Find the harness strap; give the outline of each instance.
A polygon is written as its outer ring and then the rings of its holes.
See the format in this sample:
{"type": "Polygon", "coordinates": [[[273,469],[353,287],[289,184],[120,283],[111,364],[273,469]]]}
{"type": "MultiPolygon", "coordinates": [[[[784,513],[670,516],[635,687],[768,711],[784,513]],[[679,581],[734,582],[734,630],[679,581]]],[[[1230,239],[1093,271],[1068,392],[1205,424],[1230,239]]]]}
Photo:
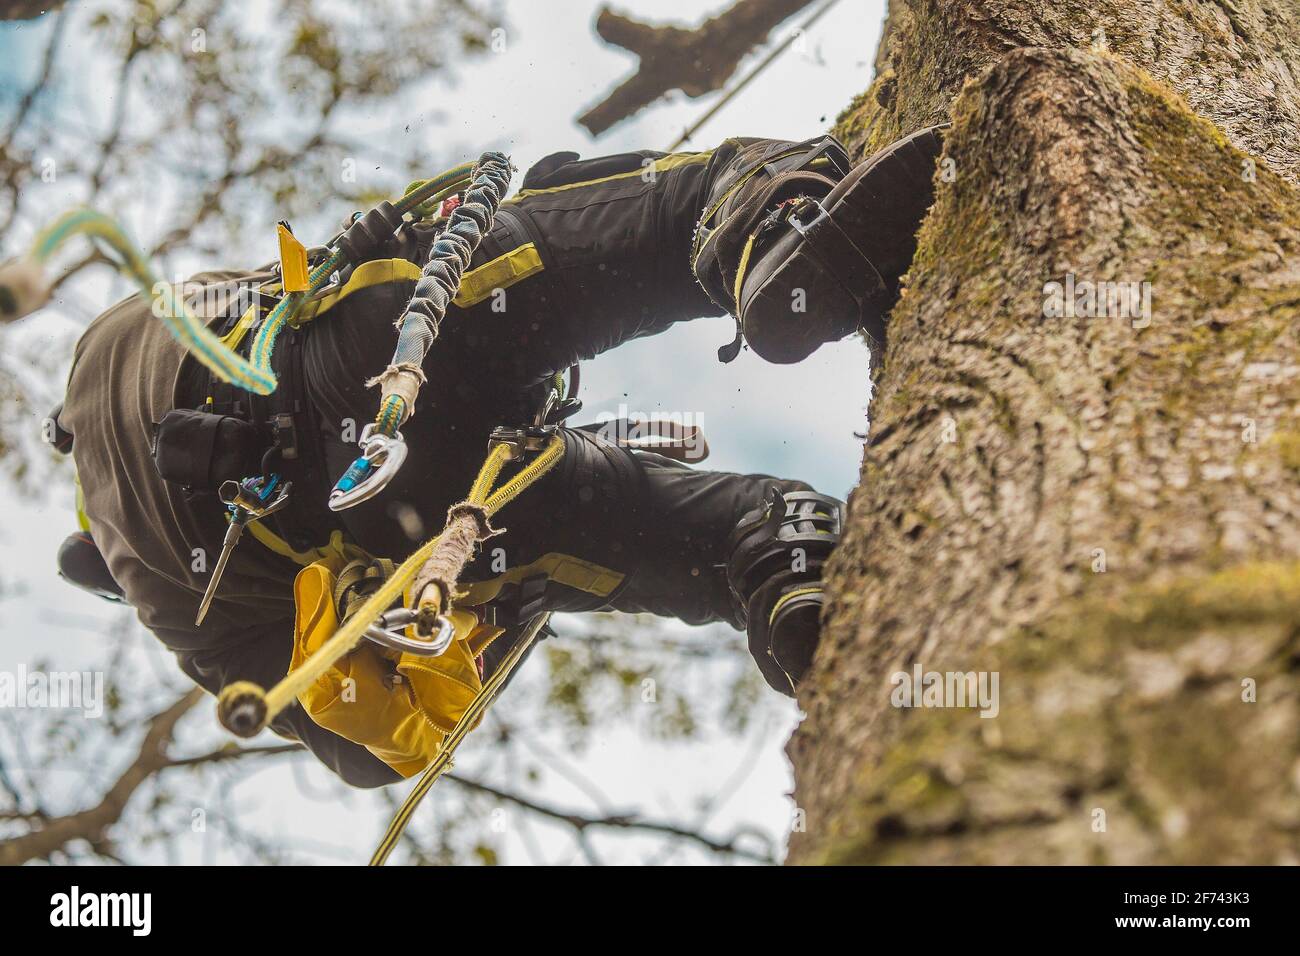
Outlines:
{"type": "Polygon", "coordinates": [[[340,620],[346,619],[354,609],[359,607],[366,597],[394,573],[396,566],[392,559],[382,558],[378,559],[359,559],[351,561],[342,568],[337,577],[332,597],[340,620]]]}
{"type": "Polygon", "coordinates": [[[304,567],[320,561],[336,558],[346,562],[358,559],[368,560],[371,556],[358,546],[345,540],[342,530],[332,530],[328,544],[299,551],[295,549],[261,521],[251,521],[247,527],[248,532],[261,544],[280,556],[287,558],[304,567]]]}
{"type": "Polygon", "coordinates": [[[441,775],[452,768],[454,753],[463,739],[491,705],[496,695],[507,682],[549,620],[549,613],[543,613],[530,620],[519,638],[473,700],[444,742],[433,762],[425,771],[394,817],[369,862],[369,866],[383,866],[399,840],[419,804],[441,775]]]}
{"type": "MultiPolygon", "coordinates": [[[[366,554],[361,549],[343,542],[343,525],[322,502],[329,485],[321,448],[314,438],[319,429],[314,406],[305,393],[304,350],[307,331],[293,327],[273,356],[272,367],[279,383],[272,395],[245,394],[241,389],[211,372],[206,385],[208,411],[231,415],[257,426],[262,444],[262,471],[277,471],[300,489],[284,508],[268,519],[250,522],[248,528],[256,539],[273,552],[305,566],[332,554],[349,559],[366,554]],[[330,537],[325,545],[318,544],[325,533],[330,537]]],[[[260,294],[249,308],[241,313],[238,306],[216,326],[216,332],[239,349],[241,330],[247,328],[260,309],[260,294]]],[[[253,277],[266,274],[260,269],[253,277]]]]}
{"type": "Polygon", "coordinates": [[[843,287],[861,307],[867,299],[887,289],[887,284],[872,261],[863,253],[856,242],[822,206],[819,202],[808,200],[797,205],[790,215],[789,223],[801,233],[809,251],[843,287]],[[816,218],[805,227],[799,217],[811,211],[816,218]]]}
{"type": "MultiPolygon", "coordinates": [[[[251,738],[263,729],[283,710],[295,702],[299,694],[356,647],[365,636],[365,631],[394,604],[437,548],[444,536],[440,534],[420,547],[399,566],[394,573],[308,660],[269,690],[248,681],[235,682],[223,688],[218,698],[218,716],[222,724],[238,736],[251,738]]],[[[564,454],[564,440],[557,434],[552,437],[543,451],[516,475],[494,491],[489,490],[511,453],[505,445],[497,444],[491,449],[467,500],[471,504],[480,505],[489,517],[553,468],[564,454]]]]}

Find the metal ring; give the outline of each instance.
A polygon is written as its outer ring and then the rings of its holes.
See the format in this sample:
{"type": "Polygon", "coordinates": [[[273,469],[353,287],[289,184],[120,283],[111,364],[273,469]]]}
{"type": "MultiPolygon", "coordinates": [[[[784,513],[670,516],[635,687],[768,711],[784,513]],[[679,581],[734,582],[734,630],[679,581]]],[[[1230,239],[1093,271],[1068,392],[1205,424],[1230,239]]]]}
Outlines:
{"type": "Polygon", "coordinates": [[[403,628],[413,623],[419,612],[403,608],[387,612],[373,625],[365,631],[365,637],[382,646],[423,657],[441,656],[450,646],[455,635],[455,626],[446,615],[440,614],[437,619],[437,629],[430,640],[413,639],[394,631],[390,628],[403,628]]]}
{"type": "Polygon", "coordinates": [[[806,223],[801,220],[800,215],[808,206],[802,206],[790,213],[787,220],[790,225],[802,236],[806,236],[811,229],[829,217],[829,213],[819,201],[810,199],[806,202],[817,209],[817,213],[813,219],[806,223]]]}

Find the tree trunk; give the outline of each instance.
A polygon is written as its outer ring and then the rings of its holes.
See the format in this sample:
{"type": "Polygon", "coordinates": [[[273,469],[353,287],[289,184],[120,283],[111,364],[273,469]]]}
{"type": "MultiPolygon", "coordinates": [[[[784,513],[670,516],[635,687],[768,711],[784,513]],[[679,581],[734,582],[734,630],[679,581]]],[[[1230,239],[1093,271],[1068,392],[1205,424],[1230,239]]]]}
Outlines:
{"type": "Polygon", "coordinates": [[[800,701],[809,715],[789,745],[798,783],[791,862],[1134,863],[1300,863],[1300,259],[1300,14],[1292,0],[917,0],[892,2],[875,84],[841,118],[838,131],[861,153],[945,116],[952,119],[936,194],[878,377],[860,486],[851,498],[846,539],[831,565],[823,644],[800,701]],[[997,672],[998,715],[985,719],[973,708],[897,707],[895,672],[997,672]],[[1149,314],[1122,295],[1064,307],[1050,282],[1081,294],[1095,283],[1150,283],[1149,314]]]}

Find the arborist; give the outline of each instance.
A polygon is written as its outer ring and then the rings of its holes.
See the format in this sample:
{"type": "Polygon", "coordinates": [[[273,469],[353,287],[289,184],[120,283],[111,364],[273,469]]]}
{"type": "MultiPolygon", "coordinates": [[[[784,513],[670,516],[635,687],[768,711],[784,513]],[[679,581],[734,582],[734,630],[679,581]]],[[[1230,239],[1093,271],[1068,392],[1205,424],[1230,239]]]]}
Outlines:
{"type": "Polygon", "coordinates": [[[388,204],[353,218],[326,248],[307,250],[309,268],[333,272],[304,294],[287,259],[263,269],[202,273],[179,291],[223,346],[256,362],[260,328],[292,294],[296,310],[269,359],[276,388],[261,395],[221,380],[168,334],[148,296],[135,295],[100,315],[82,336],[51,438],[73,455],[84,527],[64,544],[59,565],[68,580],[132,605],[192,679],[214,694],[241,680],[269,687],[300,664],[421,541],[437,531],[473,480],[489,437],[510,453],[505,475],[553,439],[558,463],[494,516],[474,509],[476,555],[447,599],[459,620],[452,649],[438,657],[404,652],[401,637],[380,627],[273,719],[274,731],[298,740],[350,784],[376,787],[420,772],[507,647],[512,627],[543,612],[615,610],[746,628],[750,651],[770,686],[792,696],[810,666],[818,636],[823,568],[841,533],[842,504],[794,480],[698,470],[683,461],[700,437],[679,430],[628,443],[606,429],[563,424],[578,403],[556,383],[566,369],[631,340],[722,309],[737,318],[737,340],[719,352],[728,361],[744,343],[772,363],[798,362],[822,344],[861,330],[879,347],[932,192],[941,134],[930,128],[900,141],[855,167],[830,135],[803,142],[733,138],[708,152],[663,154],[647,150],[582,161],[575,152],[550,155],[527,171],[520,191],[497,208],[447,303],[427,297],[421,271],[466,193],[410,210],[388,204]],[[420,305],[436,319],[414,326],[424,338],[418,350],[393,356],[394,322],[420,305]],[[372,373],[403,410],[380,432],[365,429],[375,408],[372,373]],[[370,486],[377,468],[388,484],[370,486]]]}

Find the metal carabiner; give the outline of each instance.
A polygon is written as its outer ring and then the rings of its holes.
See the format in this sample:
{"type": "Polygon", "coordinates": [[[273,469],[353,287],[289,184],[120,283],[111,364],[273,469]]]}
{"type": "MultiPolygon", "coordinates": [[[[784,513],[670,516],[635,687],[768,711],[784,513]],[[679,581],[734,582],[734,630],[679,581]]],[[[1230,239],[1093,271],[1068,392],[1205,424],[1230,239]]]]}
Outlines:
{"type": "Polygon", "coordinates": [[[365,638],[386,647],[419,656],[428,657],[441,656],[451,644],[455,634],[455,627],[446,615],[438,614],[437,629],[430,640],[411,639],[393,629],[401,629],[414,623],[420,612],[405,608],[398,608],[385,613],[377,622],[365,631],[365,638]]]}
{"type": "Polygon", "coordinates": [[[374,423],[369,423],[363,430],[359,443],[363,450],[362,456],[355,460],[329,493],[328,506],[332,511],[340,511],[372,498],[386,487],[401,467],[407,456],[407,447],[400,431],[391,436],[378,432],[374,423]]]}

